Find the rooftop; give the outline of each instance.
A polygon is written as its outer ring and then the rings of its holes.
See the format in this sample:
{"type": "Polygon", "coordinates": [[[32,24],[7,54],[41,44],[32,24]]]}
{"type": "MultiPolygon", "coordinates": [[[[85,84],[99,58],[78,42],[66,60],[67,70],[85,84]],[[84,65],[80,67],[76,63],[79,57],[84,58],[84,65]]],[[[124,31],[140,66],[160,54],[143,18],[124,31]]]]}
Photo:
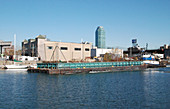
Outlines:
{"type": "Polygon", "coordinates": [[[43,39],[46,39],[46,35],[39,35],[35,38],[43,39]]]}

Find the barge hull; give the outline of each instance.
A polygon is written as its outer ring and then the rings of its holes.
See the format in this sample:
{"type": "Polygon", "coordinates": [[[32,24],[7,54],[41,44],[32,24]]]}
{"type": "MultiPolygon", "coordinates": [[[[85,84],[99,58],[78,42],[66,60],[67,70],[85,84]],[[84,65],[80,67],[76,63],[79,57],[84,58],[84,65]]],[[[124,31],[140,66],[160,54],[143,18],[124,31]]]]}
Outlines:
{"type": "Polygon", "coordinates": [[[112,67],[107,67],[91,68],[76,68],[78,69],[72,68],[74,69],[69,68],[61,69],[53,69],[39,68],[40,69],[29,68],[28,71],[30,73],[39,73],[54,74],[69,74],[84,73],[99,72],[110,72],[125,71],[135,71],[147,69],[145,68],[148,66],[144,65],[140,65],[138,66],[128,66],[112,67]]]}

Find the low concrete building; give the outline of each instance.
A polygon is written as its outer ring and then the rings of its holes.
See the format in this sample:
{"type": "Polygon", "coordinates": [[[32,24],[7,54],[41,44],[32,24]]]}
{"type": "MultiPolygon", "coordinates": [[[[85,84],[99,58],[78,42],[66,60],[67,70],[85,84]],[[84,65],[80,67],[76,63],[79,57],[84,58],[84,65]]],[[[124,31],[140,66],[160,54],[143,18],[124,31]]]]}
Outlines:
{"type": "Polygon", "coordinates": [[[79,43],[73,43],[57,42],[45,42],[44,45],[45,48],[44,49],[46,54],[45,54],[43,59],[47,61],[53,61],[57,60],[66,61],[70,61],[83,60],[88,57],[90,57],[91,51],[90,53],[91,49],[91,44],[79,43]]]}
{"type": "Polygon", "coordinates": [[[109,53],[113,54],[118,55],[123,58],[123,50],[121,49],[115,48],[117,49],[106,49],[96,48],[92,48],[91,51],[91,56],[92,58],[97,57],[105,56],[104,55],[105,53],[109,53]]]}
{"type": "Polygon", "coordinates": [[[50,41],[46,39],[46,36],[40,35],[36,37],[35,40],[31,39],[27,40],[24,40],[22,43],[22,54],[26,56],[30,56],[39,57],[41,60],[46,61],[78,61],[86,59],[86,58],[91,56],[91,48],[92,44],[90,43],[72,43],[60,42],[50,41]]]}

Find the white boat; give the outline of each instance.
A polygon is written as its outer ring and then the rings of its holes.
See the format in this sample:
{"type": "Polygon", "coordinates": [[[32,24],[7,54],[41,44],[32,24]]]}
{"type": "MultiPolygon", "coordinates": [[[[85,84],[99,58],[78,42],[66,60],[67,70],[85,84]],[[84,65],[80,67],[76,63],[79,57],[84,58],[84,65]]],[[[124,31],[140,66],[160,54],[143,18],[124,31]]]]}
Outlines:
{"type": "Polygon", "coordinates": [[[110,71],[91,71],[88,73],[99,73],[108,72],[110,71]]]}
{"type": "Polygon", "coordinates": [[[15,64],[11,65],[5,65],[6,69],[27,69],[29,67],[27,65],[15,64]]]}
{"type": "Polygon", "coordinates": [[[28,67],[33,68],[37,68],[37,65],[31,65],[28,67]]]}
{"type": "Polygon", "coordinates": [[[159,65],[159,61],[154,61],[147,60],[143,61],[143,63],[148,64],[155,65],[159,65]]]}
{"type": "Polygon", "coordinates": [[[15,60],[16,58],[16,34],[14,34],[14,60],[14,64],[10,65],[4,65],[4,69],[27,69],[29,67],[26,65],[18,64],[15,62],[23,62],[21,61],[17,61],[15,60]]]}
{"type": "Polygon", "coordinates": [[[170,67],[170,65],[166,65],[166,67],[170,67]]]}
{"type": "Polygon", "coordinates": [[[151,55],[143,55],[142,57],[143,63],[153,65],[159,65],[159,61],[156,61],[155,56],[151,55]]]}

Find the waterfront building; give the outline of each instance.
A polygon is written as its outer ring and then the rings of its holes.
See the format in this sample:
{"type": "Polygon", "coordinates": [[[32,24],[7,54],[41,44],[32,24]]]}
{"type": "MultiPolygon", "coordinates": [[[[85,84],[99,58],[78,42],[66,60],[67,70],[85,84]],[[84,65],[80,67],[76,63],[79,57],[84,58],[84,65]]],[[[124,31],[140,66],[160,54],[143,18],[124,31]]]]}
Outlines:
{"type": "MultiPolygon", "coordinates": [[[[166,46],[166,48],[164,49],[164,54],[166,59],[170,60],[170,45],[169,46],[166,46]]],[[[164,45],[165,46],[165,45],[164,45]]]]}
{"type": "Polygon", "coordinates": [[[8,47],[3,48],[5,49],[4,50],[3,54],[6,56],[13,56],[14,54],[14,45],[12,45],[8,47]]]}
{"type": "Polygon", "coordinates": [[[101,26],[99,26],[96,31],[95,34],[95,45],[97,48],[101,48],[105,49],[106,48],[105,41],[105,32],[103,27],[101,26]]]}
{"type": "Polygon", "coordinates": [[[168,50],[168,45],[160,46],[160,48],[158,49],[146,49],[145,51],[145,48],[141,48],[136,42],[137,42],[137,39],[135,42],[134,38],[132,41],[132,45],[136,45],[132,47],[130,47],[126,50],[128,51],[124,51],[124,56],[126,53],[127,56],[132,57],[139,57],[143,55],[152,55],[156,57],[158,59],[162,59],[167,58],[168,60],[169,55],[170,57],[168,50]]]}
{"type": "Polygon", "coordinates": [[[0,54],[4,54],[6,48],[7,49],[12,47],[12,42],[10,41],[1,41],[0,39],[0,54]]]}
{"type": "Polygon", "coordinates": [[[92,58],[97,57],[102,57],[105,55],[103,54],[109,53],[113,54],[122,58],[123,58],[123,50],[121,49],[115,48],[117,49],[104,49],[95,47],[91,49],[91,56],[92,58]]]}
{"type": "Polygon", "coordinates": [[[140,54],[144,53],[145,49],[146,48],[142,48],[138,45],[137,40],[138,39],[132,39],[132,47],[127,48],[127,51],[124,51],[124,55],[125,54],[129,57],[139,56],[140,54]]]}
{"type": "Polygon", "coordinates": [[[39,57],[43,57],[44,54],[40,54],[42,48],[43,50],[44,46],[43,45],[47,40],[45,35],[39,35],[34,39],[30,39],[26,40],[26,38],[22,43],[22,55],[24,56],[39,57]]]}
{"type": "Polygon", "coordinates": [[[92,44],[87,42],[77,43],[59,42],[58,42],[47,40],[46,36],[40,35],[33,40],[34,39],[24,40],[22,43],[22,54],[25,56],[30,56],[39,57],[41,60],[46,61],[78,61],[86,59],[86,58],[91,56],[91,48],[92,44]]]}
{"type": "Polygon", "coordinates": [[[165,57],[165,58],[170,60],[170,49],[165,49],[164,53],[165,57]]]}

